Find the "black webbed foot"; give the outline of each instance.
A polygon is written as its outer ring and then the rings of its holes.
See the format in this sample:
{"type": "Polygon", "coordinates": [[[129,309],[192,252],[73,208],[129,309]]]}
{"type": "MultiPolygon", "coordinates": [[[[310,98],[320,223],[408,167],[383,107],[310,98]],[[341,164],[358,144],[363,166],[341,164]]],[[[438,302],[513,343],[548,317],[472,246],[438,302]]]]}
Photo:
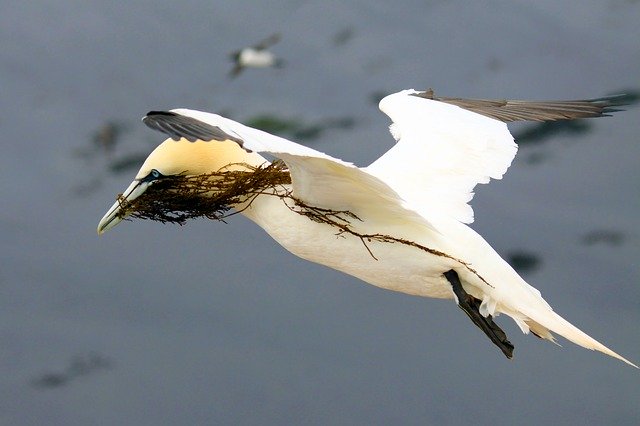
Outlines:
{"type": "Polygon", "coordinates": [[[463,288],[457,273],[453,269],[444,273],[445,278],[449,281],[458,300],[458,306],[463,310],[476,326],[482,330],[496,346],[498,346],[507,358],[512,359],[514,347],[507,339],[506,335],[500,327],[495,323],[490,315],[485,318],[480,314],[479,309],[481,302],[477,299],[467,293],[463,288]]]}

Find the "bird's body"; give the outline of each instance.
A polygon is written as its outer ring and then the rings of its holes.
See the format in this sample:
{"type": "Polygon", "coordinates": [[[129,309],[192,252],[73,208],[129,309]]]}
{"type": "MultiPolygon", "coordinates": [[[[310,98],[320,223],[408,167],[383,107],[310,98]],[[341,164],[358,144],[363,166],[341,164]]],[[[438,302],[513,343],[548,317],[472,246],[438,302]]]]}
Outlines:
{"type": "MultiPolygon", "coordinates": [[[[247,206],[238,206],[242,213],[263,229],[282,246],[296,256],[338,270],[381,288],[422,297],[455,299],[450,284],[443,275],[443,271],[454,270],[459,274],[467,293],[484,302],[488,315],[509,314],[525,332],[531,328],[537,335],[554,340],[546,328],[530,318],[536,318],[542,322],[541,315],[549,316],[549,321],[557,321],[558,317],[536,289],[527,284],[503,258],[473,229],[457,221],[437,223],[439,231],[404,221],[402,217],[390,221],[377,219],[375,214],[353,208],[349,211],[360,218],[349,222],[354,233],[340,233],[339,230],[324,223],[317,223],[296,212],[296,205],[287,199],[267,194],[258,196],[247,206]],[[392,238],[369,238],[372,234],[392,238]]],[[[599,344],[572,327],[569,340],[580,339],[600,348],[599,344]]],[[[283,187],[281,191],[288,191],[289,187],[283,187]]]]}
{"type": "Polygon", "coordinates": [[[258,68],[281,67],[283,63],[282,59],[277,58],[275,54],[268,49],[280,40],[280,34],[273,34],[255,45],[238,50],[231,53],[231,58],[234,62],[234,67],[230,73],[230,77],[236,77],[246,68],[258,68]]]}
{"type": "MultiPolygon", "coordinates": [[[[436,256],[422,252],[419,248],[398,243],[392,248],[390,242],[364,241],[356,235],[343,233],[327,224],[310,221],[307,217],[291,210],[296,206],[291,202],[267,194],[258,197],[241,213],[266,231],[270,236],[291,253],[301,258],[330,267],[356,277],[366,282],[382,288],[420,296],[440,298],[453,298],[450,288],[442,276],[442,268],[450,265],[446,270],[450,269],[455,262],[447,258],[440,260],[436,256]]],[[[352,212],[364,222],[352,221],[353,231],[364,235],[378,233],[396,237],[408,234],[416,229],[403,229],[402,224],[393,225],[370,220],[364,211],[352,212]]],[[[440,237],[428,234],[414,242],[433,245],[440,237]]]]}
{"type": "Polygon", "coordinates": [[[243,67],[264,68],[271,67],[276,65],[276,59],[275,55],[271,52],[266,50],[260,50],[253,48],[246,48],[241,50],[238,57],[238,61],[243,67]]]}
{"type": "MultiPolygon", "coordinates": [[[[424,297],[454,299],[462,306],[460,295],[471,298],[470,310],[482,315],[474,321],[480,328],[485,317],[489,328],[498,328],[491,319],[501,313],[511,316],[522,330],[553,341],[552,331],[584,347],[597,350],[632,364],[587,335],[556,314],[538,291],[523,280],[468,223],[473,222],[473,212],[468,204],[477,183],[487,183],[490,178],[501,178],[515,155],[517,148],[504,122],[524,118],[545,120],[603,115],[610,103],[604,100],[546,103],[507,102],[502,106],[452,98],[434,99],[432,93],[408,90],[391,95],[381,101],[380,108],[394,121],[391,130],[398,143],[369,167],[361,168],[309,148],[213,114],[183,109],[148,113],[145,124],[172,136],[151,154],[124,195],[126,199],[137,198],[158,176],[178,174],[203,174],[239,164],[260,167],[268,162],[256,152],[266,152],[284,161],[291,176],[291,184],[273,188],[234,207],[262,228],[281,245],[296,256],[346,273],[378,287],[424,297]],[[306,212],[319,208],[336,223],[311,220],[306,212]],[[457,276],[462,287],[456,289],[457,276]],[[529,117],[533,109],[538,115],[529,117]]],[[[99,233],[109,229],[121,219],[121,205],[117,202],[100,222],[99,233]]],[[[511,345],[504,337],[495,342],[511,345]]],[[[500,347],[509,357],[511,352],[500,347]]]]}

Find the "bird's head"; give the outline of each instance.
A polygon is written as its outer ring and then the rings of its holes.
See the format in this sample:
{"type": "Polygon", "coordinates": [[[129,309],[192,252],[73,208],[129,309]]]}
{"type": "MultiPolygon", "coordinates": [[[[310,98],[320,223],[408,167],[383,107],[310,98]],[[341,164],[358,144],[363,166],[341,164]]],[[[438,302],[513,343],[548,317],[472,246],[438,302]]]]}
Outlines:
{"type": "MultiPolygon", "coordinates": [[[[121,196],[126,201],[132,201],[144,193],[151,185],[166,177],[182,175],[189,176],[212,173],[224,170],[236,170],[243,169],[243,164],[258,166],[264,164],[266,160],[258,154],[248,153],[235,142],[229,140],[208,142],[202,141],[190,142],[185,139],[177,140],[167,139],[154,150],[145,161],[132,182],[121,196]]],[[[121,202],[117,200],[100,221],[97,230],[99,235],[117,225],[126,216],[122,211],[121,202]]]]}

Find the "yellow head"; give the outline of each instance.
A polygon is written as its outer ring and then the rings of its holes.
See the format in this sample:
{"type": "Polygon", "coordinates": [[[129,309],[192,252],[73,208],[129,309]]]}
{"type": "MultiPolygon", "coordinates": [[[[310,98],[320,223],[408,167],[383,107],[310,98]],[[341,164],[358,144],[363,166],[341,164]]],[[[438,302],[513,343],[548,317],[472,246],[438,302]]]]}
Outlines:
{"type": "MultiPolygon", "coordinates": [[[[141,195],[150,185],[166,176],[185,175],[196,175],[216,172],[222,170],[238,170],[244,168],[239,164],[247,164],[253,166],[259,166],[267,162],[263,157],[255,153],[248,153],[235,142],[231,141],[216,141],[206,142],[202,141],[190,142],[185,139],[177,141],[168,138],[150,154],[141,167],[134,180],[124,192],[123,197],[130,202],[141,195]]],[[[120,202],[116,202],[108,211],[100,221],[97,230],[100,235],[115,226],[122,220],[120,202]]]]}

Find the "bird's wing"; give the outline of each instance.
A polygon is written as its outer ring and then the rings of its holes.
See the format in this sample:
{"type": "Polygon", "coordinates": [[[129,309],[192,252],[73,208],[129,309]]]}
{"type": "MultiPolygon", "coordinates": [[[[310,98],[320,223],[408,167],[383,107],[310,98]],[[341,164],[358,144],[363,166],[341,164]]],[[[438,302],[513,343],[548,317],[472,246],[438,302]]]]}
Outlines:
{"type": "Polygon", "coordinates": [[[272,46],[280,41],[281,37],[280,33],[275,33],[262,40],[254,46],[253,45],[254,49],[259,50],[265,50],[272,46]]]}
{"type": "Polygon", "coordinates": [[[237,77],[243,71],[245,67],[241,65],[238,63],[237,62],[229,73],[229,78],[231,78],[232,79],[237,77]]]}
{"type": "Polygon", "coordinates": [[[469,99],[449,97],[436,97],[432,89],[423,92],[418,92],[416,96],[438,101],[458,106],[465,109],[503,122],[524,121],[551,121],[610,116],[612,112],[622,111],[614,107],[628,104],[629,96],[622,94],[584,100],[550,101],[497,100],[479,99],[469,99]]]}
{"type": "Polygon", "coordinates": [[[392,221],[399,216],[420,226],[435,229],[388,185],[378,178],[352,164],[310,148],[214,114],[186,109],[175,109],[167,112],[153,111],[142,119],[145,124],[168,135],[175,140],[183,138],[193,142],[197,140],[214,141],[232,140],[249,152],[257,152],[268,153],[283,160],[289,169],[292,182],[292,195],[308,205],[336,211],[348,211],[355,214],[361,219],[375,219],[381,221],[392,221]]]}
{"type": "Polygon", "coordinates": [[[543,101],[537,102],[506,100],[479,100],[455,98],[435,97],[432,91],[421,92],[406,90],[384,97],[378,107],[393,120],[390,130],[397,142],[395,146],[365,169],[387,183],[424,216],[441,215],[454,218],[464,223],[473,223],[473,211],[469,203],[473,196],[473,189],[479,183],[488,183],[490,178],[500,179],[509,167],[517,151],[517,146],[505,123],[518,120],[548,121],[602,116],[614,111],[611,107],[617,105],[615,97],[576,101],[543,101]]]}

